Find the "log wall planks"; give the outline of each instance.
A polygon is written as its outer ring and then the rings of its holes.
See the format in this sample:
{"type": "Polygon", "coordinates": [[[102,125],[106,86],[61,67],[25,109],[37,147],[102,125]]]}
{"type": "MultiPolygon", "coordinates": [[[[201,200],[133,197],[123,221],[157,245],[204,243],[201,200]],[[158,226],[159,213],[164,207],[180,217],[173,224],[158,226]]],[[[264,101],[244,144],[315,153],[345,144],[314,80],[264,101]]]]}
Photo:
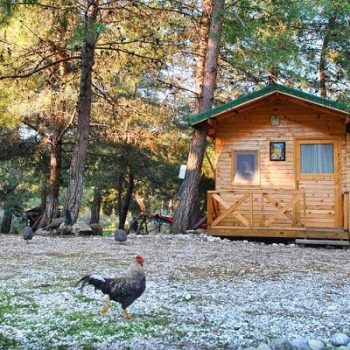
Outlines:
{"type": "MultiPolygon", "coordinates": [[[[338,229],[350,227],[349,221],[345,225],[343,220],[349,220],[348,213],[344,213],[344,192],[350,189],[350,135],[345,133],[345,127],[344,118],[339,117],[333,113],[328,113],[319,109],[314,109],[292,103],[286,100],[278,99],[241,112],[235,111],[216,118],[216,128],[215,132],[216,142],[216,191],[242,189],[261,189],[294,190],[301,189],[305,191],[306,204],[305,211],[307,227],[330,228],[338,229]],[[335,151],[335,173],[331,176],[316,176],[311,179],[301,179],[297,170],[298,153],[297,143],[307,139],[320,141],[327,140],[334,143],[335,151]],[[233,150],[258,150],[260,179],[258,185],[237,185],[233,183],[233,150]],[[286,143],[286,161],[270,161],[270,141],[282,141],[286,143]],[[280,124],[276,126],[271,125],[271,115],[279,116],[280,124]]],[[[262,211],[276,211],[274,204],[254,198],[244,203],[240,206],[240,212],[248,221],[252,221],[258,227],[264,219],[257,209],[260,205],[262,211]],[[251,213],[251,205],[256,209],[255,216],[251,218],[244,213],[251,213]]],[[[220,226],[243,227],[242,222],[233,216],[227,216],[220,222],[220,226]]],[[[291,222],[286,215],[271,222],[269,228],[277,227],[290,226],[291,222]]],[[[227,192],[222,197],[230,204],[234,203],[235,198],[227,192]]],[[[289,199],[281,195],[278,199],[279,203],[283,203],[289,199]]],[[[219,205],[216,209],[219,216],[223,209],[219,205]]],[[[299,214],[303,215],[303,211],[298,208],[299,214]]]]}

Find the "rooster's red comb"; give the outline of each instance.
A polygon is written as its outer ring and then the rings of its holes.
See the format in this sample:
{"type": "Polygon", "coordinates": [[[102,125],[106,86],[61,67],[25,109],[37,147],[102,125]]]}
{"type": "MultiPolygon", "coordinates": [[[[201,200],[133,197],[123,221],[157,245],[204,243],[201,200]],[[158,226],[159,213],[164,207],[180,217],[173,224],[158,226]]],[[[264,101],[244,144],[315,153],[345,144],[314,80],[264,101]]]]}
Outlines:
{"type": "Polygon", "coordinates": [[[138,255],[137,254],[136,259],[139,265],[140,263],[141,267],[142,265],[143,267],[144,259],[142,256],[138,255]]]}

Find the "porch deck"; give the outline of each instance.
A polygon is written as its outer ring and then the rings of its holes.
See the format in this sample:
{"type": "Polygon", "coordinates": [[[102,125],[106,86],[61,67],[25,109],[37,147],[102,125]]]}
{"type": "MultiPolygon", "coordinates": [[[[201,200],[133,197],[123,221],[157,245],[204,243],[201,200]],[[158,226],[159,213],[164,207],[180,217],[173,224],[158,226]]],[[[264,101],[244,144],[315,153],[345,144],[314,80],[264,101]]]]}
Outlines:
{"type": "Polygon", "coordinates": [[[349,231],[340,228],[312,227],[307,227],[307,206],[305,194],[304,190],[248,189],[219,191],[208,191],[208,232],[214,236],[238,237],[281,238],[293,238],[345,240],[349,240],[349,231]]]}

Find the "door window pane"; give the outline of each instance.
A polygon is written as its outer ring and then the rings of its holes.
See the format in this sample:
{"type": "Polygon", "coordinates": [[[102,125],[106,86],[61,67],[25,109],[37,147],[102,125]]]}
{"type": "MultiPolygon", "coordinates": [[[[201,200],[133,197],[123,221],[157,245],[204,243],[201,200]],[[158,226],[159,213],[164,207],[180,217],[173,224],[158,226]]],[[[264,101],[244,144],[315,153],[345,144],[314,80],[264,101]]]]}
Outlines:
{"type": "Polygon", "coordinates": [[[300,152],[301,164],[301,173],[312,174],[334,173],[334,144],[301,144],[300,152]]]}

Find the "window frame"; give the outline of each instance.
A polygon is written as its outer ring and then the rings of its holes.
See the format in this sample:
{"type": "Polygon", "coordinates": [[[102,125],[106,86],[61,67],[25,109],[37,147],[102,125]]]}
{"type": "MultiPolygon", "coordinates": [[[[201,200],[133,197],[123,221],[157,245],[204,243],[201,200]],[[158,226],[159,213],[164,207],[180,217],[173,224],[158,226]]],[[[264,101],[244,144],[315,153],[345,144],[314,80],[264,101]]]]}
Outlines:
{"type": "Polygon", "coordinates": [[[297,173],[297,177],[301,180],[331,180],[335,179],[338,173],[339,169],[339,165],[337,162],[340,157],[336,156],[339,154],[339,143],[338,139],[332,139],[326,138],[328,139],[314,138],[316,139],[308,138],[296,138],[295,141],[295,164],[297,173]],[[334,153],[333,154],[333,173],[301,173],[301,144],[332,144],[334,153]]]}
{"type": "Polygon", "coordinates": [[[231,184],[234,186],[260,186],[261,182],[260,169],[260,153],[259,148],[236,148],[231,151],[230,157],[231,155],[231,184]],[[255,175],[253,180],[249,181],[250,180],[237,180],[235,179],[236,171],[236,155],[240,153],[254,153],[255,155],[255,164],[256,170],[255,168],[256,175],[255,175]]]}

